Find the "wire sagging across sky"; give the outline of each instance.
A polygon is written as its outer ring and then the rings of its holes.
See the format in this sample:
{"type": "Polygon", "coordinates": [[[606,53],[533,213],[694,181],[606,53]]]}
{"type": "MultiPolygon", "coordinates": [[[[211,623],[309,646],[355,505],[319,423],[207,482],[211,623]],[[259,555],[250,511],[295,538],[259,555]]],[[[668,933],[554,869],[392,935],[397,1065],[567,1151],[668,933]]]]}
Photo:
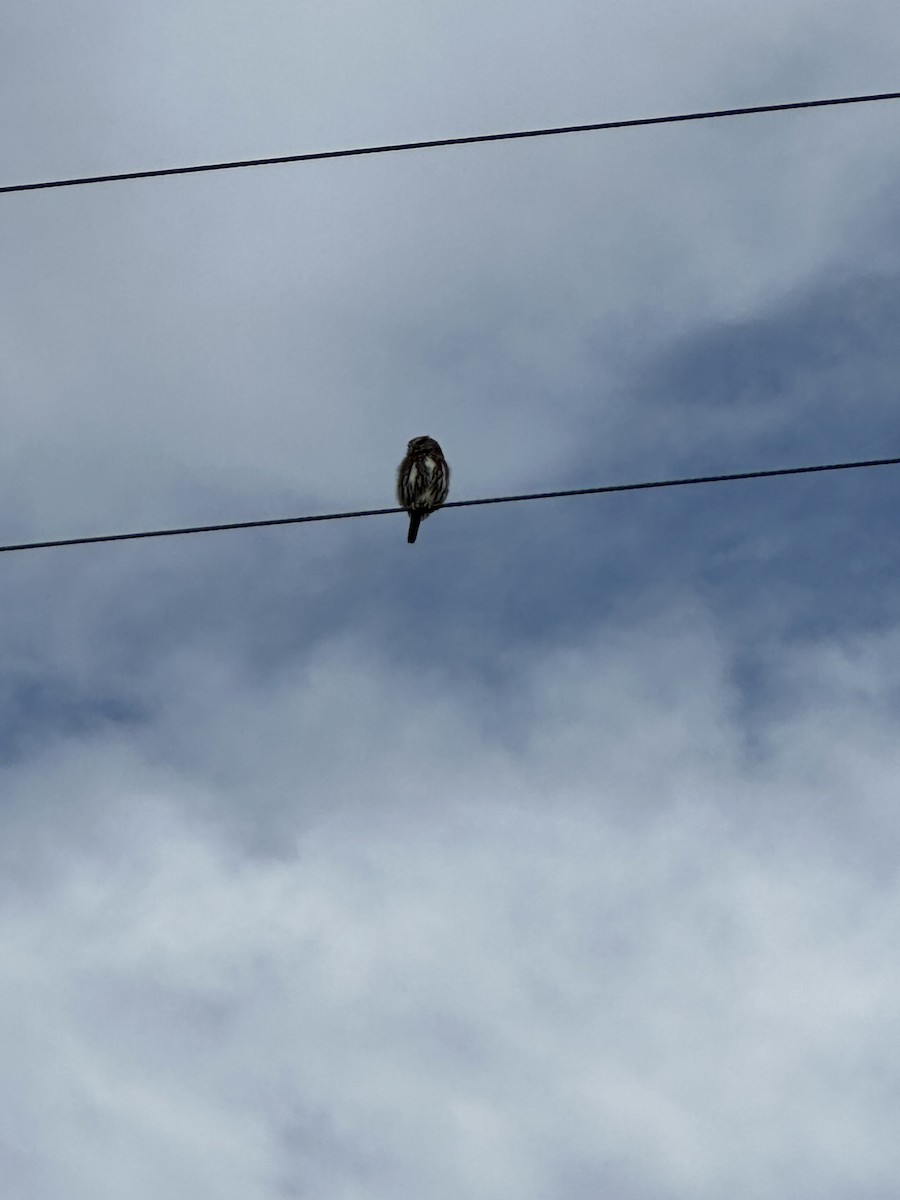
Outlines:
{"type": "MultiPolygon", "coordinates": [[[[620,484],[448,502],[441,507],[447,509],[543,500],[742,481],[900,465],[900,457],[887,458],[733,473],[620,484]]],[[[4,553],[145,539],[170,537],[390,515],[407,512],[405,508],[392,507],[376,509],[184,527],[0,545],[0,553],[4,553]]]]}
{"type": "Polygon", "coordinates": [[[0,186],[0,194],[68,187],[266,166],[383,154],[495,142],[632,128],[809,109],[871,103],[900,99],[900,91],[781,103],[562,126],[398,143],[243,160],[218,162],[178,167],[142,170],[110,174],[78,177],[0,186]]]}

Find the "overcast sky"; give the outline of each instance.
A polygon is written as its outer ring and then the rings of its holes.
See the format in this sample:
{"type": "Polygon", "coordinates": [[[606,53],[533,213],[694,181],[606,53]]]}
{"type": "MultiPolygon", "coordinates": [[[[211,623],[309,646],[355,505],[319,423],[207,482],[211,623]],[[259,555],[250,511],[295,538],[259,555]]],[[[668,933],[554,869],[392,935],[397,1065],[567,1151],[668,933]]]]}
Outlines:
{"type": "MultiPolygon", "coordinates": [[[[8,1200],[722,1200],[894,1200],[900,1189],[900,786],[899,473],[885,470],[451,511],[430,518],[411,548],[400,517],[0,556],[0,1177],[8,1200]]],[[[452,499],[900,454],[899,105],[887,104],[0,196],[1,542],[392,505],[395,469],[411,436],[436,436],[452,464],[452,499]]],[[[0,11],[1,183],[898,89],[899,20],[895,0],[762,0],[758,3],[412,0],[158,0],[152,5],[37,0],[0,11]]]]}

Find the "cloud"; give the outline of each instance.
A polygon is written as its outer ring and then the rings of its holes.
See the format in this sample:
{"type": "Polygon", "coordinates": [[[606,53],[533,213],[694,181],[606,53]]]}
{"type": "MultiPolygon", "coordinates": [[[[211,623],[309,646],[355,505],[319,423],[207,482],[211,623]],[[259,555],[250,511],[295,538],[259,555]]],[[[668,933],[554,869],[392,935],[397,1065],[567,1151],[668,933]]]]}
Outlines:
{"type": "MultiPolygon", "coordinates": [[[[890,871],[871,869],[897,831],[890,783],[897,769],[891,710],[897,639],[862,641],[850,656],[817,645],[787,655],[783,711],[760,725],[762,755],[748,755],[728,653],[703,610],[689,608],[663,622],[599,630],[590,645],[551,653],[525,669],[509,694],[511,738],[484,734],[483,702],[434,690],[424,705],[421,680],[347,641],[253,697],[194,665],[195,689],[154,731],[111,756],[109,742],[71,746],[7,775],[7,794],[56,794],[81,821],[40,814],[43,828],[28,854],[53,868],[5,889],[5,1074],[14,1104],[23,1193],[87,1195],[184,1195],[213,1186],[225,1195],[394,1194],[399,1185],[420,1195],[542,1195],[578,1178],[615,1183],[623,1195],[758,1196],[788,1176],[808,1195],[840,1195],[893,1179],[897,1166],[885,1122],[896,1081],[883,1047],[892,1043],[896,890],[890,871]],[[157,752],[180,728],[184,733],[172,775],[157,752]],[[834,730],[821,719],[839,701],[834,730]]],[[[20,829],[11,850],[22,859],[34,821],[20,829]]]]}
{"type": "MultiPolygon", "coordinates": [[[[4,440],[4,514],[18,536],[48,529],[72,534],[115,518],[127,527],[296,507],[377,504],[390,496],[392,467],[411,432],[431,432],[452,447],[460,489],[515,488],[562,473],[596,414],[615,428],[634,373],[683,336],[771,309],[813,279],[884,257],[865,232],[885,210],[895,170],[884,149],[895,119],[888,105],[684,127],[10,197],[3,255],[16,286],[8,292],[3,385],[17,412],[4,440]]],[[[559,22],[497,4],[465,12],[429,11],[430,39],[411,36],[424,17],[400,10],[376,32],[348,8],[300,18],[275,5],[250,23],[231,8],[227,19],[202,6],[187,17],[168,6],[124,24],[100,5],[76,44],[85,52],[74,97],[56,94],[56,107],[80,104],[85,133],[48,120],[32,129],[30,147],[65,145],[68,155],[22,170],[24,176],[254,154],[466,129],[585,119],[770,98],[789,32],[802,28],[807,65],[801,77],[792,51],[793,86],[825,91],[838,43],[850,82],[879,65],[878,4],[848,25],[838,6],[762,9],[738,25],[706,5],[604,17],[580,5],[559,22]],[[304,89],[316,91],[322,141],[309,142],[304,89]],[[361,53],[359,78],[327,68],[342,46],[350,64],[361,53]],[[127,161],[95,161],[103,144],[127,148],[127,161]],[[754,83],[722,89],[725,74],[754,74],[754,83]],[[410,77],[421,79],[422,105],[408,103],[410,77]],[[374,84],[388,75],[408,98],[374,84]],[[503,38],[505,67],[497,70],[496,47],[503,38]]],[[[37,76],[47,94],[57,62],[48,48],[37,76]]]]}
{"type": "MultiPolygon", "coordinates": [[[[884,473],[440,513],[411,553],[397,518],[3,557],[0,659],[0,1073],[5,1119],[0,1164],[9,1194],[35,1200],[170,1197],[596,1197],[754,1200],[786,1186],[799,1197],[893,1197],[900,1169],[887,1116],[895,1108],[897,662],[894,474],[884,473]]],[[[0,526],[5,541],[390,504],[395,464],[412,433],[439,436],[453,464],[454,498],[892,452],[896,366],[894,107],[881,106],[4,197],[0,526]]],[[[885,2],[761,4],[738,14],[715,4],[533,7],[502,4],[159,5],[126,15],[99,0],[72,17],[46,2],[4,16],[7,181],[874,90],[892,86],[895,12],[885,2]]]]}

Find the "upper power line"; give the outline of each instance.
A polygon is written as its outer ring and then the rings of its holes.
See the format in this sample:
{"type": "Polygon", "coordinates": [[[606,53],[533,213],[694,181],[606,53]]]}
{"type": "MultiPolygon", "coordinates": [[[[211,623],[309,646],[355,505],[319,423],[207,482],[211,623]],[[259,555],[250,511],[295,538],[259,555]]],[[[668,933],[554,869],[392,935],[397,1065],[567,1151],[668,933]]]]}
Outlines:
{"type": "MultiPolygon", "coordinates": [[[[900,457],[761,470],[746,472],[679,478],[514,495],[447,502],[441,508],[457,508],[518,502],[720,483],[900,465],[900,457]]],[[[372,510],[364,510],[164,529],[0,545],[0,553],[178,536],[388,515],[407,512],[403,508],[391,507],[372,510]]]]}
{"type": "Polygon", "coordinates": [[[20,192],[217,171],[383,154],[407,151],[620,129],[806,109],[868,103],[900,99],[900,91],[695,112],[497,133],[445,138],[271,157],[69,178],[0,186],[0,193],[20,192]]]}

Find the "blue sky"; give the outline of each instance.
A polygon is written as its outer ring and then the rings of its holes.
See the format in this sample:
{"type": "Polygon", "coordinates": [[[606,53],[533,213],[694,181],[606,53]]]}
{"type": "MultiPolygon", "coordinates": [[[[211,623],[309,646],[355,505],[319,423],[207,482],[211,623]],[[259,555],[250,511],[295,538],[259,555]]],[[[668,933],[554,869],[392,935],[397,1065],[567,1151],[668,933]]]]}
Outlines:
{"type": "MultiPolygon", "coordinates": [[[[0,641],[0,1173],[15,1200],[179,1200],[592,1198],[887,1200],[900,1182],[893,1114],[900,1085],[897,749],[897,473],[888,470],[449,511],[429,520],[410,549],[401,517],[1,556],[4,612],[0,641]]],[[[387,505],[407,439],[427,432],[445,446],[455,499],[897,453],[897,106],[883,105],[3,197],[1,539],[13,541],[387,505]]],[[[879,2],[556,4],[157,4],[138,13],[93,0],[73,11],[51,1],[2,15],[3,182],[896,89],[896,9],[879,2]]]]}

